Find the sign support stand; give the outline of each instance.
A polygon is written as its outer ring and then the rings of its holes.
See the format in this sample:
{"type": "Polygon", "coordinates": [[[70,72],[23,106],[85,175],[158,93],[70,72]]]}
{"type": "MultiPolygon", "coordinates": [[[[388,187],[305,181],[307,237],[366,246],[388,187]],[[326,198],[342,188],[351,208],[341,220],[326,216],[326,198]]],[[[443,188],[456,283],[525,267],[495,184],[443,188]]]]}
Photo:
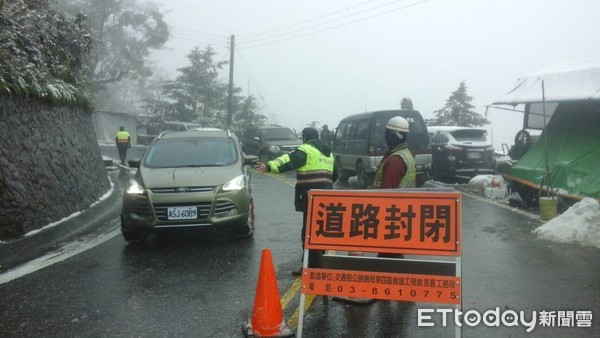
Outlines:
{"type": "MultiPolygon", "coordinates": [[[[447,188],[437,191],[429,189],[400,190],[396,189],[376,190],[309,190],[308,214],[303,263],[299,318],[296,337],[302,337],[305,300],[306,294],[357,298],[366,297],[376,299],[451,304],[462,310],[462,289],[460,219],[460,193],[447,188]],[[309,250],[349,251],[427,256],[453,256],[455,260],[409,259],[356,256],[324,255],[318,268],[308,268],[309,250]]],[[[462,326],[455,325],[455,337],[461,337],[462,326]]]]}

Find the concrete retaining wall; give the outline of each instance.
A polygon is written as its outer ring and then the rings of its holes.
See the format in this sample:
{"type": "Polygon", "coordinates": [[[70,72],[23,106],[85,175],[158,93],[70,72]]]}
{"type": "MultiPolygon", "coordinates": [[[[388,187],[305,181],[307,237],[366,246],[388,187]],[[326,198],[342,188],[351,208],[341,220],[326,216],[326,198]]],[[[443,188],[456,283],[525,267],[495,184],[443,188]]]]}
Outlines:
{"type": "Polygon", "coordinates": [[[63,107],[55,107],[35,100],[0,96],[0,240],[18,236],[62,219],[76,212],[87,209],[110,189],[110,181],[102,159],[91,115],[77,108],[63,107]]]}

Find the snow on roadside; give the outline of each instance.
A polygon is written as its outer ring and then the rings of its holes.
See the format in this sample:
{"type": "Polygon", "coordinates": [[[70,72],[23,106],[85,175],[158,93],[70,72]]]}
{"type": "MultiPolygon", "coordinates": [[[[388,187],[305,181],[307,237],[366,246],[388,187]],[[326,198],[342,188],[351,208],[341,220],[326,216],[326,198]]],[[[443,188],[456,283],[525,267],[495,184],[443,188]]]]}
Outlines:
{"type": "Polygon", "coordinates": [[[583,246],[594,246],[600,249],[600,203],[596,200],[592,198],[584,198],[579,202],[570,207],[568,210],[532,231],[541,239],[565,243],[577,243],[583,246]]]}
{"type": "MultiPolygon", "coordinates": [[[[572,206],[566,211],[532,231],[535,235],[536,233],[540,239],[564,243],[571,243],[600,248],[600,202],[592,198],[585,198],[572,206]]],[[[481,194],[496,189],[506,189],[507,185],[502,176],[496,175],[477,175],[470,180],[468,186],[471,191],[481,194]]],[[[501,195],[493,194],[486,197],[495,199],[500,202],[505,200],[501,195]]]]}

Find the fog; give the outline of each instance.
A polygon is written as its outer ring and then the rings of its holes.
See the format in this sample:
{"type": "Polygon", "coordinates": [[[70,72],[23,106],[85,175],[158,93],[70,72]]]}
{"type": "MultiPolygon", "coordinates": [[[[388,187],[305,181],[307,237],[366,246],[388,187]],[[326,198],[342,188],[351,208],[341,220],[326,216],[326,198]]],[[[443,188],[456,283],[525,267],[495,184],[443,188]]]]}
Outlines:
{"type": "MultiPolygon", "coordinates": [[[[168,74],[175,76],[176,69],[187,65],[186,55],[194,47],[211,45],[217,53],[215,61],[229,61],[229,37],[235,35],[234,82],[247,95],[256,95],[262,113],[272,122],[298,129],[315,120],[334,129],[341,119],[350,114],[379,109],[398,109],[402,97],[410,97],[415,107],[426,118],[434,118],[434,111],[442,108],[452,92],[457,90],[461,81],[465,81],[475,112],[485,115],[486,107],[509,91],[520,77],[558,63],[600,57],[600,0],[547,1],[489,0],[361,1],[339,0],[327,1],[273,0],[251,1],[232,0],[206,1],[160,0],[159,3],[173,34],[165,49],[152,54],[152,60],[168,74]]],[[[490,108],[487,117],[493,122],[489,127],[497,151],[502,143],[512,144],[514,136],[522,125],[522,113],[490,108]]],[[[228,81],[228,67],[222,73],[224,83],[228,81]]]]}

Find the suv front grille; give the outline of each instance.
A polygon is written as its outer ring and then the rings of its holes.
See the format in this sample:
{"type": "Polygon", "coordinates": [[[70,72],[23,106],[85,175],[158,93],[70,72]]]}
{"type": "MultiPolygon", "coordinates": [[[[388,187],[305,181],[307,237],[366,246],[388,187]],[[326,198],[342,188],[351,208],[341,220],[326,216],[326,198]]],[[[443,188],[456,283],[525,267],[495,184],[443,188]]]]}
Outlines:
{"type": "Polygon", "coordinates": [[[198,219],[204,219],[209,217],[210,209],[212,204],[209,202],[195,202],[193,203],[186,203],[154,204],[154,210],[159,221],[163,222],[165,221],[169,221],[167,217],[167,213],[168,207],[172,207],[195,206],[197,209],[198,215],[198,219]]]}
{"type": "Polygon", "coordinates": [[[149,189],[154,193],[177,193],[198,192],[208,192],[212,191],[215,187],[169,187],[167,188],[155,188],[149,189]]]}

